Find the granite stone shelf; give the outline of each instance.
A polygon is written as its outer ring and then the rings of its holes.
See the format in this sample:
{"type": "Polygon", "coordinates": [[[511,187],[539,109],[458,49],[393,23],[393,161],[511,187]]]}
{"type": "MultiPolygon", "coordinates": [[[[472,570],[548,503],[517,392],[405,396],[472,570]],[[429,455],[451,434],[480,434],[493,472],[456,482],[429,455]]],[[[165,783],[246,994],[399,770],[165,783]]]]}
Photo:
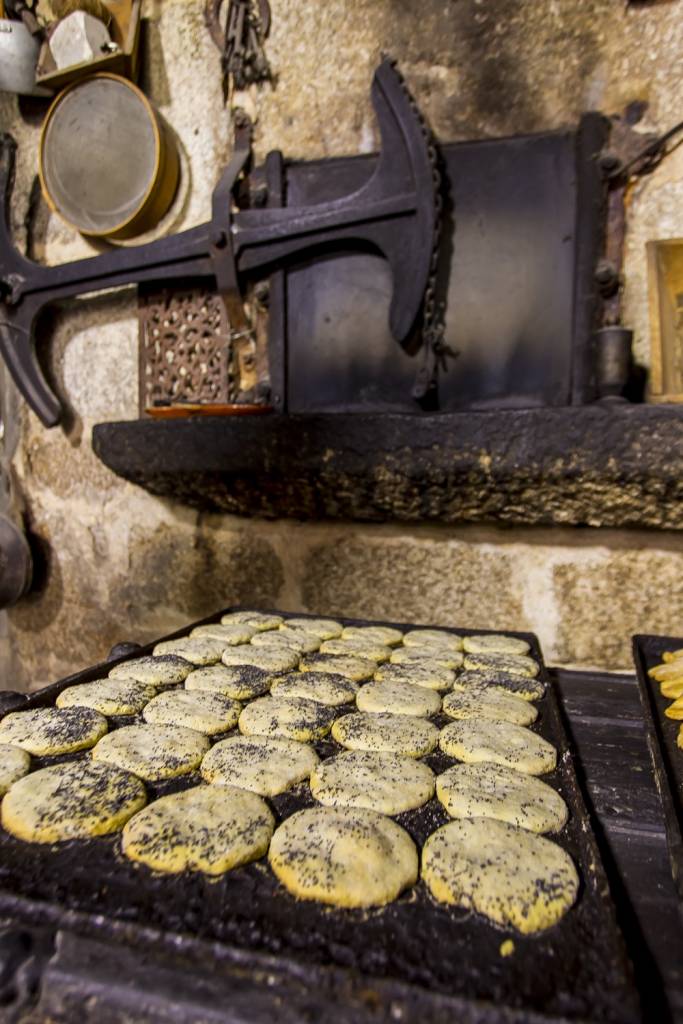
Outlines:
{"type": "Polygon", "coordinates": [[[672,405],[597,404],[588,406],[479,411],[439,414],[335,414],[298,416],[212,417],[103,423],[94,427],[94,452],[112,471],[158,495],[170,497],[206,510],[256,516],[377,521],[491,522],[538,525],[552,524],[683,529],[683,408],[672,405]]]}

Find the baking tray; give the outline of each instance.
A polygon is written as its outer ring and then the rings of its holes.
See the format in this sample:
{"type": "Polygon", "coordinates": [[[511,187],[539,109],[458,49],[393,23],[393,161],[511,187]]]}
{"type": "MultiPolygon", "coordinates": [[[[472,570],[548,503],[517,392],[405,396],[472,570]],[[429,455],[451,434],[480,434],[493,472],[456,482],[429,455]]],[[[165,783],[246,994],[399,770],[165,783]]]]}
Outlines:
{"type": "Polygon", "coordinates": [[[681,913],[683,914],[683,750],[677,746],[677,735],[683,723],[667,718],[664,713],[671,701],[661,695],[658,683],[649,677],[648,670],[662,661],[662,655],[665,651],[683,648],[683,638],[668,637],[653,635],[635,635],[633,639],[633,654],[644,716],[647,738],[655,776],[662,803],[671,865],[681,913]]]}
{"type": "MultiPolygon", "coordinates": [[[[422,881],[390,906],[369,910],[340,910],[296,899],[280,886],[264,860],[230,872],[216,881],[194,874],[163,876],[121,857],[117,835],[45,848],[0,832],[0,914],[32,921],[67,922],[70,928],[99,940],[121,941],[151,953],[178,937],[173,949],[185,949],[188,964],[208,942],[218,963],[220,950],[237,950],[255,963],[266,954],[271,964],[286,963],[307,974],[314,991],[326,992],[327,1019],[334,1019],[331,1007],[374,984],[371,1019],[399,1019],[403,1012],[394,993],[409,989],[423,1019],[452,1019],[453,1007],[464,1008],[457,1019],[483,1021],[608,1021],[623,1024],[641,1019],[631,967],[618,925],[606,877],[577,780],[555,690],[546,671],[536,636],[514,633],[528,641],[547,688],[534,729],[557,746],[558,767],[543,779],[560,791],[571,810],[568,823],[556,839],[574,858],[582,881],[577,903],[557,925],[535,937],[496,927],[475,913],[435,903],[422,881]],[[511,956],[501,956],[501,944],[510,937],[515,945],[511,956]],[[436,1007],[452,1007],[444,1018],[436,1007]]],[[[450,820],[436,798],[421,808],[395,817],[420,846],[437,827],[450,820]]],[[[45,688],[21,704],[24,708],[50,705],[62,688],[106,675],[114,662],[107,662],[45,688]]],[[[301,807],[315,804],[305,783],[270,801],[279,821],[301,807]]],[[[148,788],[150,798],[198,783],[195,774],[148,788]]],[[[439,751],[425,759],[438,773],[456,762],[439,751]]],[[[340,618],[347,625],[387,624],[406,630],[416,625],[340,618]]],[[[322,757],[340,750],[333,740],[315,744],[322,757]]],[[[116,660],[116,664],[152,652],[153,644],[116,660]]],[[[214,622],[231,609],[226,609],[201,621],[214,622]]],[[[180,636],[201,623],[194,623],[168,638],[180,636]]],[[[452,629],[462,635],[484,630],[452,629]]],[[[112,728],[132,719],[110,720],[112,728]]],[[[437,715],[437,725],[449,721],[437,715]]]]}

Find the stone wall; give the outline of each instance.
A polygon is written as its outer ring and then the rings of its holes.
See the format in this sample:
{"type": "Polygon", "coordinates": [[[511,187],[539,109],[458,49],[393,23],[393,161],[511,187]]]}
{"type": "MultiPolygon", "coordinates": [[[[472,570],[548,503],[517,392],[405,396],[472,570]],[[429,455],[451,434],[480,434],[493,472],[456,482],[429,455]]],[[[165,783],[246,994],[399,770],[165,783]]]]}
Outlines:
{"type": "MultiPolygon", "coordinates": [[[[0,639],[7,686],[35,686],[98,659],[118,640],[150,638],[235,601],[321,612],[501,628],[533,629],[539,633],[549,661],[616,668],[629,664],[629,635],[636,630],[683,632],[683,537],[657,532],[410,527],[265,522],[202,516],[176,503],[161,501],[111,475],[91,454],[90,435],[94,422],[137,417],[137,347],[134,292],[127,291],[66,307],[52,318],[48,360],[51,377],[70,410],[64,428],[48,431],[10,396],[5,402],[5,459],[11,459],[16,491],[40,554],[33,593],[0,622],[0,639]]],[[[358,0],[272,0],[273,27],[267,53],[278,76],[277,87],[238,97],[257,118],[257,154],[278,146],[289,156],[309,157],[369,151],[377,142],[368,93],[371,73],[383,49],[396,57],[439,137],[457,139],[541,130],[574,123],[584,109],[618,111],[634,100],[648,102],[642,129],[663,131],[680,118],[683,2],[627,3],[615,0],[358,0]]],[[[145,0],[143,85],[178,136],[183,165],[182,188],[160,231],[178,230],[206,219],[214,176],[230,154],[230,125],[221,98],[218,58],[202,22],[202,0],[145,0]]],[[[637,356],[647,364],[649,348],[645,241],[683,235],[683,153],[683,147],[632,190],[626,264],[625,318],[636,330],[637,356]]],[[[92,248],[50,215],[35,189],[36,153],[43,106],[0,94],[0,127],[15,134],[20,147],[13,224],[23,244],[29,208],[31,254],[52,263],[88,254],[92,248]]]]}

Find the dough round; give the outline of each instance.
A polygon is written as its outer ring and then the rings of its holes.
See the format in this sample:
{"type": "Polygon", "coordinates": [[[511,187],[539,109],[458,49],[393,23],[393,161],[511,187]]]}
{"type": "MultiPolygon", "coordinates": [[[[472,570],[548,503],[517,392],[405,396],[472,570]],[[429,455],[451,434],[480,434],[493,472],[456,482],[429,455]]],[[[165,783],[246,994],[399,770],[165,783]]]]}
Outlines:
{"type": "Polygon", "coordinates": [[[418,861],[416,848],[408,833],[389,818],[373,811],[362,809],[316,807],[297,812],[283,822],[273,835],[269,855],[270,864],[281,883],[298,898],[318,901],[340,907],[365,907],[388,904],[417,880],[418,861]]]}
{"type": "Polygon", "coordinates": [[[464,669],[486,672],[492,670],[535,679],[539,671],[539,665],[535,660],[525,655],[503,654],[465,654],[464,669]]]}
{"type": "Polygon", "coordinates": [[[530,645],[525,640],[515,637],[499,634],[484,634],[463,637],[463,648],[465,652],[476,654],[500,654],[525,655],[530,651],[530,645]]]}
{"type": "Polygon", "coordinates": [[[348,655],[370,660],[378,663],[389,661],[392,651],[391,647],[358,637],[349,637],[330,640],[323,643],[320,648],[321,653],[336,655],[348,655]]]}
{"type": "Polygon", "coordinates": [[[286,738],[303,742],[322,738],[329,732],[335,717],[335,710],[314,701],[296,697],[289,698],[268,696],[255,700],[244,708],[239,719],[239,727],[241,734],[249,736],[255,735],[286,738]]]}
{"type": "Polygon", "coordinates": [[[57,708],[76,707],[87,707],[95,710],[106,716],[131,715],[138,714],[156,694],[156,688],[133,679],[121,678],[104,679],[68,687],[59,694],[55,701],[57,708]]]}
{"type": "Polygon", "coordinates": [[[475,764],[457,764],[439,776],[436,781],[436,791],[438,798],[450,815],[455,818],[494,818],[537,833],[561,831],[568,818],[568,809],[562,797],[550,786],[536,778],[498,764],[484,762],[475,764]]]}
{"type": "Polygon", "coordinates": [[[189,661],[174,654],[170,654],[156,657],[148,656],[124,662],[112,668],[108,674],[110,678],[131,678],[158,688],[176,685],[183,682],[194,667],[189,661]]]}
{"type": "Polygon", "coordinates": [[[228,667],[221,664],[197,669],[189,674],[184,682],[186,690],[218,693],[237,700],[248,700],[266,693],[270,690],[272,674],[253,666],[236,666],[228,667]]]}
{"type": "Polygon", "coordinates": [[[348,751],[320,763],[311,775],[310,787],[313,797],[324,805],[363,808],[389,815],[395,815],[421,806],[434,796],[435,781],[433,772],[427,765],[412,758],[384,752],[358,751],[348,751]]]}
{"type": "Polygon", "coordinates": [[[209,665],[220,661],[222,653],[228,645],[224,640],[218,640],[205,636],[203,637],[191,637],[161,642],[154,647],[154,655],[174,654],[195,665],[209,665]]]}
{"type": "Polygon", "coordinates": [[[106,718],[98,712],[89,708],[79,707],[62,709],[52,708],[41,708],[10,713],[0,723],[0,742],[19,747],[36,756],[48,756],[70,753],[93,747],[108,730],[106,718]]]}
{"type": "Polygon", "coordinates": [[[423,664],[427,667],[440,667],[452,670],[462,667],[465,658],[461,651],[455,651],[438,645],[412,646],[396,648],[392,653],[390,660],[391,664],[423,664]]]}
{"type": "Polygon", "coordinates": [[[660,685],[661,694],[665,697],[676,700],[682,696],[683,696],[683,679],[676,681],[674,680],[666,682],[662,682],[660,685]]]}
{"type": "Polygon", "coordinates": [[[376,663],[368,658],[363,658],[353,655],[335,655],[318,653],[306,656],[301,662],[300,667],[301,671],[327,672],[342,675],[356,682],[360,682],[372,678],[376,670],[376,663]]]}
{"type": "Polygon", "coordinates": [[[569,855],[552,841],[504,822],[483,818],[449,822],[427,838],[422,855],[422,876],[435,898],[439,901],[473,909],[501,926],[512,926],[524,934],[541,931],[555,924],[573,904],[577,896],[579,881],[575,867],[569,855]]]}
{"type": "Polygon", "coordinates": [[[341,636],[343,626],[335,620],[316,618],[295,617],[293,618],[287,618],[284,623],[285,627],[301,629],[318,637],[322,640],[326,640],[341,636]]]}
{"type": "Polygon", "coordinates": [[[409,664],[394,664],[380,667],[375,674],[375,680],[381,682],[400,682],[435,690],[445,690],[451,687],[455,678],[453,671],[443,667],[426,664],[407,663],[409,664]]]}
{"type": "Polygon", "coordinates": [[[398,681],[372,682],[360,688],[356,700],[359,711],[426,717],[438,713],[441,707],[441,700],[437,693],[423,686],[417,686],[410,683],[398,681]]]}
{"type": "Polygon", "coordinates": [[[236,735],[217,742],[205,756],[201,765],[202,776],[209,783],[221,785],[231,785],[254,792],[262,796],[274,796],[287,790],[297,783],[307,779],[319,760],[313,748],[303,743],[287,739],[258,736],[248,736],[236,735]]]}
{"type": "Polygon", "coordinates": [[[226,646],[234,646],[250,642],[255,632],[253,628],[245,624],[236,623],[232,624],[222,624],[218,623],[200,626],[193,629],[190,635],[191,638],[208,638],[221,642],[226,646]]]}
{"type": "Polygon", "coordinates": [[[201,785],[193,788],[162,797],[134,816],[125,826],[122,837],[122,851],[130,859],[141,862],[154,870],[170,873],[197,871],[212,875],[217,875],[263,856],[267,850],[275,823],[272,813],[265,802],[255,794],[232,786],[213,787],[201,785]]]}
{"type": "Polygon", "coordinates": [[[373,643],[388,646],[394,646],[402,642],[403,635],[401,631],[392,627],[380,626],[348,626],[343,629],[341,636],[345,639],[349,638],[360,639],[373,643]]]}
{"type": "Polygon", "coordinates": [[[670,718],[676,720],[683,719],[683,699],[678,698],[667,708],[665,710],[665,715],[670,718]]]}
{"type": "Polygon", "coordinates": [[[149,702],[143,711],[143,717],[148,723],[175,725],[195,730],[206,735],[213,735],[227,731],[236,725],[242,708],[239,702],[221,694],[196,691],[176,690],[162,693],[149,702]]]}
{"type": "Polygon", "coordinates": [[[273,682],[272,689],[273,696],[284,697],[300,697],[333,707],[339,706],[354,700],[358,691],[358,686],[350,680],[343,676],[330,673],[306,672],[308,673],[293,673],[289,675],[280,677],[273,682]]]}
{"type": "Polygon", "coordinates": [[[555,748],[542,737],[528,729],[506,722],[496,722],[475,718],[452,722],[441,731],[439,742],[441,749],[447,754],[467,763],[475,763],[485,761],[503,765],[531,775],[539,775],[552,771],[556,765],[557,756],[555,748]]]}
{"type": "Polygon", "coordinates": [[[482,718],[494,721],[505,721],[521,726],[531,725],[537,718],[538,712],[532,703],[517,696],[503,692],[497,688],[485,685],[449,694],[443,699],[442,709],[445,714],[454,719],[482,718]]]}
{"type": "Polygon", "coordinates": [[[287,647],[260,647],[249,644],[241,647],[224,651],[221,660],[223,664],[229,667],[251,666],[270,673],[287,672],[297,667],[300,659],[299,652],[287,647]]]}
{"type": "Polygon", "coordinates": [[[128,819],[146,804],[146,794],[144,784],[135,776],[111,766],[94,763],[90,760],[81,759],[70,762],[55,764],[32,773],[15,783],[4,798],[2,804],[2,824],[7,831],[27,842],[52,843],[107,834],[120,829],[128,819]]]}
{"type": "Polygon", "coordinates": [[[332,728],[332,736],[339,743],[348,749],[387,752],[418,758],[430,753],[434,750],[438,742],[439,730],[434,724],[422,718],[404,715],[352,713],[337,719],[332,728]]]}
{"type": "Polygon", "coordinates": [[[463,647],[463,641],[461,637],[456,634],[444,630],[432,629],[415,629],[406,633],[403,638],[403,642],[406,647],[421,647],[425,646],[436,647],[442,647],[452,651],[462,651],[463,647]]]}
{"type": "Polygon", "coordinates": [[[265,631],[278,628],[283,622],[282,616],[254,611],[243,610],[229,613],[225,615],[221,618],[221,623],[226,624],[243,623],[249,626],[256,632],[265,631]]]}
{"type": "Polygon", "coordinates": [[[113,765],[149,781],[157,781],[185,774],[198,767],[209,746],[207,738],[198,732],[180,726],[144,724],[123,727],[109,734],[93,749],[92,756],[95,761],[113,765]]]}
{"type": "Polygon", "coordinates": [[[7,744],[0,744],[0,796],[3,796],[14,783],[28,773],[30,766],[30,756],[26,751],[18,747],[7,744]]]}
{"type": "Polygon", "coordinates": [[[481,672],[477,671],[466,671],[457,674],[453,686],[453,691],[466,691],[472,688],[478,690],[483,686],[504,693],[515,695],[525,700],[530,701],[541,699],[545,692],[545,685],[540,679],[532,679],[517,675],[494,671],[481,672]]]}
{"type": "Polygon", "coordinates": [[[282,627],[280,629],[256,634],[252,640],[252,644],[257,647],[288,647],[300,653],[311,653],[318,650],[321,642],[318,637],[303,630],[289,629],[282,627]]]}
{"type": "Polygon", "coordinates": [[[677,658],[670,662],[667,662],[654,666],[648,670],[648,675],[659,682],[663,682],[683,680],[683,660],[677,658]]]}

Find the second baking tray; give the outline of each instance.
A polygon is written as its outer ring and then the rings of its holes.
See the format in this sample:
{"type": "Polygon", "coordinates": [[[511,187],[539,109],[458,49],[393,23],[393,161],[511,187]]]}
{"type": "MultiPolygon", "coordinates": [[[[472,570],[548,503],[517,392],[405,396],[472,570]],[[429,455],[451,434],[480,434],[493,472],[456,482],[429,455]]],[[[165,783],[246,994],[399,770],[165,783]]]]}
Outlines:
{"type": "Polygon", "coordinates": [[[661,695],[658,683],[648,675],[648,670],[661,662],[664,652],[683,648],[683,638],[679,638],[651,635],[636,635],[633,639],[633,654],[643,709],[646,732],[656,780],[663,806],[667,838],[674,881],[683,914],[683,749],[677,745],[677,738],[683,722],[667,718],[665,711],[672,701],[661,695]]]}

